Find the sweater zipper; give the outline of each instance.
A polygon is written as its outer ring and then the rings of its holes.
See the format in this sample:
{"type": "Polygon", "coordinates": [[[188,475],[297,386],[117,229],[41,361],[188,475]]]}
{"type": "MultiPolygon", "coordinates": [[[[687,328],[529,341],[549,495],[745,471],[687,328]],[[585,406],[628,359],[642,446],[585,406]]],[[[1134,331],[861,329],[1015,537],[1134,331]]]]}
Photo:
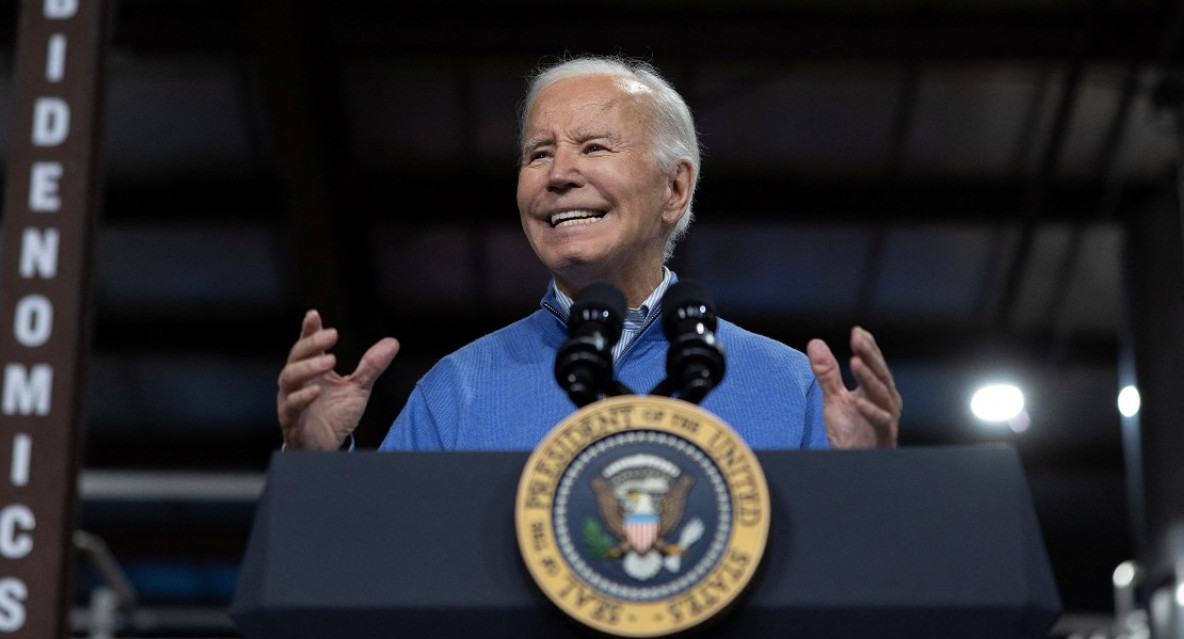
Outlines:
{"type": "Polygon", "coordinates": [[[551,312],[566,326],[567,319],[556,309],[548,302],[543,302],[542,306],[551,312]]]}

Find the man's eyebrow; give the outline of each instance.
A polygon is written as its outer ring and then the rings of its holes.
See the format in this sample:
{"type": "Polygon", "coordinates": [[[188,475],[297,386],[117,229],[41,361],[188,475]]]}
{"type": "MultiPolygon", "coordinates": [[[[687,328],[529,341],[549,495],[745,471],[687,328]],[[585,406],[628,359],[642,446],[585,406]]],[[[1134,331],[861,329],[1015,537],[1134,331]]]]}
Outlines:
{"type": "Polygon", "coordinates": [[[596,139],[605,139],[612,141],[616,139],[616,136],[606,130],[588,130],[577,133],[575,139],[580,142],[585,142],[596,139]]]}
{"type": "MultiPolygon", "coordinates": [[[[593,130],[588,130],[575,133],[573,137],[574,141],[581,144],[593,140],[603,139],[612,142],[616,142],[619,138],[610,131],[597,129],[593,130]]],[[[542,147],[552,146],[556,144],[555,139],[549,135],[540,135],[525,140],[522,145],[522,155],[525,156],[542,147]]]]}
{"type": "Polygon", "coordinates": [[[536,136],[523,141],[522,148],[524,154],[532,150],[545,145],[552,144],[552,139],[548,136],[536,136]]]}

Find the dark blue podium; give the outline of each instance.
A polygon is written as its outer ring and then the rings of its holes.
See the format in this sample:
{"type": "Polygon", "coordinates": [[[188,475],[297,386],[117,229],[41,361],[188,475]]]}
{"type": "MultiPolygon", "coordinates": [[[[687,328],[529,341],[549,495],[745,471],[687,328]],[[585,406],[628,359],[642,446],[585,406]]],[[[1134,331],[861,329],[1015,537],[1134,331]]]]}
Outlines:
{"type": "MultiPolygon", "coordinates": [[[[1062,609],[1017,452],[1005,445],[856,451],[756,451],[769,483],[773,512],[769,540],[760,572],[738,605],[704,631],[712,637],[1006,638],[1046,637],[1062,609]]],[[[566,618],[534,585],[519,554],[514,527],[514,493],[528,453],[333,453],[283,452],[273,456],[230,613],[246,639],[301,637],[589,637],[592,632],[566,618]]]]}

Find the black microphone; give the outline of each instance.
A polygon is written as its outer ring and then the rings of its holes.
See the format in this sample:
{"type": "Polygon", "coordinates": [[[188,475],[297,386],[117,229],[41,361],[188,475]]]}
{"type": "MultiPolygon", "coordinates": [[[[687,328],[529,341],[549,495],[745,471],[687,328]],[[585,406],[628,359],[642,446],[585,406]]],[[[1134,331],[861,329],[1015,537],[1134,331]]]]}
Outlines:
{"type": "Polygon", "coordinates": [[[579,408],[597,400],[601,393],[609,393],[613,383],[613,364],[612,349],[621,336],[626,305],[624,294],[610,283],[598,282],[586,287],[578,293],[572,305],[568,321],[569,338],[557,352],[555,363],[555,376],[559,384],[579,408]]]}
{"type": "Polygon", "coordinates": [[[713,300],[705,286],[693,280],[680,280],[669,287],[663,298],[663,331],[670,344],[667,354],[667,378],[660,386],[672,391],[677,390],[681,399],[698,404],[722,379],[725,372],[725,361],[723,347],[714,334],[717,324],[713,300]]]}

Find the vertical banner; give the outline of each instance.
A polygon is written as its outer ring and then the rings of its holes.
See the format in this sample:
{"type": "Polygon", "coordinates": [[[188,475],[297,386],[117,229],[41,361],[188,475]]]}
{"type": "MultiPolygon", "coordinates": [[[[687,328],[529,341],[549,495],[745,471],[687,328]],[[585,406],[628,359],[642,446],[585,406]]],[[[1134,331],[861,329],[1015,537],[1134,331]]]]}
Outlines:
{"type": "Polygon", "coordinates": [[[13,127],[0,252],[0,482],[0,637],[59,638],[69,635],[66,625],[70,596],[78,437],[87,275],[90,251],[90,226],[96,201],[95,157],[100,96],[102,7],[100,0],[22,0],[18,41],[13,127]]]}

